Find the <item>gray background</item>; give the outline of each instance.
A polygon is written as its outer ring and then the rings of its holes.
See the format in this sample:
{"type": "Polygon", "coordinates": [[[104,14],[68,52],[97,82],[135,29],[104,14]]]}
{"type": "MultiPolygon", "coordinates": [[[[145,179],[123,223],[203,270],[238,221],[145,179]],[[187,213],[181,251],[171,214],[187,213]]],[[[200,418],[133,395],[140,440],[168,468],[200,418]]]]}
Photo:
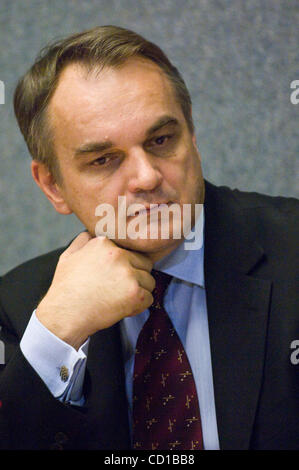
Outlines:
{"type": "Polygon", "coordinates": [[[299,196],[298,180],[298,120],[299,106],[290,103],[290,82],[299,79],[299,0],[157,0],[0,0],[0,79],[6,84],[5,104],[0,105],[0,195],[1,201],[0,224],[0,274],[32,257],[67,243],[82,227],[75,217],[58,215],[31,179],[29,154],[15,122],[12,105],[13,91],[17,80],[32,63],[39,50],[50,40],[98,25],[115,24],[135,30],[161,46],[181,71],[192,94],[197,138],[203,161],[204,174],[211,182],[250,191],[262,192],[270,195],[299,196]]]}

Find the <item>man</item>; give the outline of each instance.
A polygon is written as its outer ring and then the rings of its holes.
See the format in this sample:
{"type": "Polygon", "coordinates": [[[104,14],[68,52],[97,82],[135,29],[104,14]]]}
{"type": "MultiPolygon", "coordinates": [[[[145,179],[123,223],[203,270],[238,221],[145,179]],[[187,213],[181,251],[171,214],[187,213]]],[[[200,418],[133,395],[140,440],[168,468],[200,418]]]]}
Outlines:
{"type": "MultiPolygon", "coordinates": [[[[199,153],[196,146],[191,111],[191,100],[182,78],[160,49],[134,33],[110,25],[81,33],[54,44],[45,51],[19,83],[15,95],[15,112],[32,157],[32,176],[58,213],[65,214],[75,213],[87,228],[66,247],[28,262],[1,277],[1,340],[5,343],[6,365],[2,368],[0,386],[0,447],[6,449],[127,449],[131,448],[172,449],[299,449],[299,431],[298,366],[291,359],[293,341],[299,338],[296,278],[296,255],[298,202],[290,198],[277,198],[218,188],[203,180],[199,153]],[[161,407],[167,418],[169,437],[161,436],[160,414],[148,421],[145,433],[157,423],[148,445],[135,436],[140,421],[135,409],[143,400],[150,409],[155,390],[146,396],[147,384],[136,393],[137,361],[147,353],[139,348],[138,338],[151,317],[153,300],[161,318],[166,310],[172,323],[172,333],[180,343],[178,351],[188,357],[188,371],[194,387],[174,419],[167,415],[167,404],[177,397],[167,394],[161,407]],[[151,217],[159,207],[191,207],[190,225],[203,241],[196,250],[185,250],[183,224],[179,236],[175,238],[176,224],[185,217],[168,219],[169,237],[162,237],[163,220],[158,218],[158,236],[129,237],[129,228],[136,217],[136,212],[127,212],[124,221],[120,217],[119,196],[125,197],[127,205],[142,204],[146,235],[150,235],[151,217]],[[114,209],[116,230],[113,238],[97,236],[97,207],[104,204],[114,209]],[[198,435],[183,446],[177,433],[179,416],[189,405],[190,399],[197,403],[198,414],[185,420],[186,433],[197,420],[198,435]],[[157,271],[171,276],[162,307],[154,301],[157,271]]],[[[160,331],[152,327],[148,342],[160,331]]],[[[167,333],[163,330],[161,356],[165,353],[162,345],[167,333]]],[[[172,373],[165,371],[162,382],[172,373]]],[[[175,387],[186,379],[183,374],[175,387]]]]}

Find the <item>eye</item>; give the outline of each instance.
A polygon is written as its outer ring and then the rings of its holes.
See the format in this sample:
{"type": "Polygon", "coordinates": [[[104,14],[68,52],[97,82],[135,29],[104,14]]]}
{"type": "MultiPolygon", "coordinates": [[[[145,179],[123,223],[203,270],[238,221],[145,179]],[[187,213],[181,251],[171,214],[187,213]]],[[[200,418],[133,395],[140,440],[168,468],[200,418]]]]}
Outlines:
{"type": "Polygon", "coordinates": [[[167,134],[166,134],[154,136],[148,140],[145,144],[145,148],[149,151],[160,155],[165,155],[165,153],[171,151],[171,149],[173,149],[176,144],[177,140],[177,134],[175,133],[169,133],[167,134]]]}
{"type": "Polygon", "coordinates": [[[161,145],[163,145],[170,137],[171,136],[164,135],[162,136],[160,136],[155,139],[155,143],[160,146],[161,145]]]}
{"type": "Polygon", "coordinates": [[[96,159],[91,161],[91,165],[94,166],[109,166],[115,160],[117,160],[117,155],[112,155],[108,154],[97,158],[96,159]]]}
{"type": "Polygon", "coordinates": [[[93,165],[96,165],[101,166],[106,164],[109,158],[105,156],[106,157],[100,157],[92,162],[93,165]]]}

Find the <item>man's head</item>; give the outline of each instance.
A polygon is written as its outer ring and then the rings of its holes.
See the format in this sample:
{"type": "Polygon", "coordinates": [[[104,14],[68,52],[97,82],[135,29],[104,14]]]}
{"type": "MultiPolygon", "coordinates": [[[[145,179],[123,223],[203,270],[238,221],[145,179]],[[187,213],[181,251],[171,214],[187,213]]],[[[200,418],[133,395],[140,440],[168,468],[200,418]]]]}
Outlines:
{"type": "MultiPolygon", "coordinates": [[[[159,48],[133,32],[112,26],[106,26],[93,29],[58,42],[46,49],[30,70],[19,83],[15,95],[15,111],[20,127],[33,158],[32,169],[33,177],[52,203],[57,211],[64,214],[74,212],[93,235],[95,231],[95,208],[102,203],[108,203],[116,207],[117,196],[126,196],[128,204],[139,202],[147,206],[154,203],[164,203],[193,204],[203,202],[203,184],[199,157],[194,138],[190,96],[179,73],[159,48]]],[[[147,252],[165,247],[170,241],[160,240],[141,242],[125,240],[121,245],[147,252]]]]}
{"type": "Polygon", "coordinates": [[[130,58],[138,56],[154,62],[163,70],[173,85],[175,93],[179,102],[191,132],[193,132],[190,95],[180,74],[159,47],[132,31],[114,26],[101,26],[66,38],[55,42],[43,49],[34,64],[19,82],[15,91],[14,102],[15,114],[22,133],[28,146],[29,151],[34,159],[47,165],[59,181],[59,166],[53,143],[53,136],[48,114],[48,105],[57,87],[62,71],[70,64],[79,63],[89,71],[95,69],[99,71],[107,67],[117,68],[130,58]]]}

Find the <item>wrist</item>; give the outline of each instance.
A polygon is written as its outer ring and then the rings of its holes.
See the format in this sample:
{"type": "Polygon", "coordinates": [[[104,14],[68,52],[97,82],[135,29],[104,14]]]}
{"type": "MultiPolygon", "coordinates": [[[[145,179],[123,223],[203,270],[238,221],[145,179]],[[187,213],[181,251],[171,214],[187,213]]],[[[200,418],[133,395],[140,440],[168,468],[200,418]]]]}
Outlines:
{"type": "Polygon", "coordinates": [[[89,336],[88,333],[83,332],[81,328],[76,328],[73,321],[66,313],[64,314],[61,310],[61,308],[57,308],[57,306],[52,306],[46,305],[42,301],[37,308],[35,313],[37,318],[41,324],[57,337],[77,350],[82,346],[89,336]],[[59,311],[60,312],[59,316],[55,313],[59,311]]]}

